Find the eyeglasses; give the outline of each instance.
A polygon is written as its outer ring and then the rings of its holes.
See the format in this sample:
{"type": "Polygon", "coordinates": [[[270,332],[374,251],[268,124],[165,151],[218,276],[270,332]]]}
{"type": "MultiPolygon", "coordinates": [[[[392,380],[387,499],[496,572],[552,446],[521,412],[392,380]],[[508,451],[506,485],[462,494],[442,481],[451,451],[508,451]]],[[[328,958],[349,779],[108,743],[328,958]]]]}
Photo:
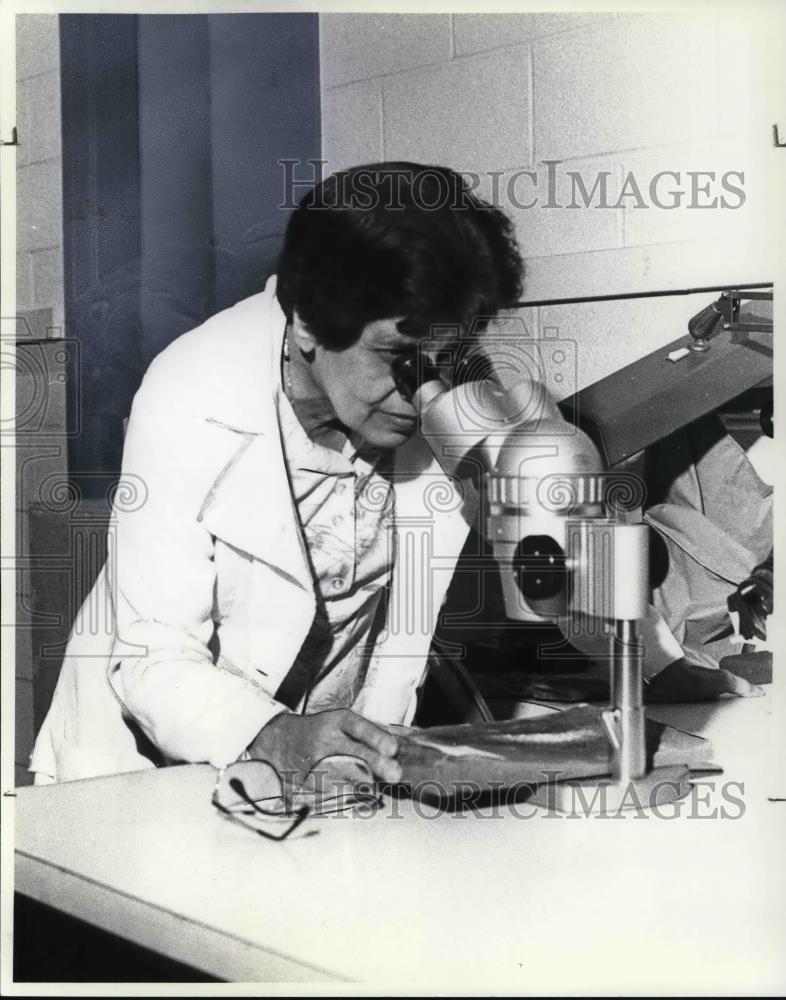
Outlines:
{"type": "Polygon", "coordinates": [[[286,840],[308,817],[316,818],[363,808],[364,813],[375,810],[383,803],[374,778],[365,760],[349,755],[331,755],[315,763],[302,783],[289,790],[285,779],[271,763],[262,760],[237,761],[219,771],[211,802],[222,815],[251,829],[265,838],[280,841],[286,840]],[[341,778],[331,777],[338,773],[342,774],[341,778]]]}

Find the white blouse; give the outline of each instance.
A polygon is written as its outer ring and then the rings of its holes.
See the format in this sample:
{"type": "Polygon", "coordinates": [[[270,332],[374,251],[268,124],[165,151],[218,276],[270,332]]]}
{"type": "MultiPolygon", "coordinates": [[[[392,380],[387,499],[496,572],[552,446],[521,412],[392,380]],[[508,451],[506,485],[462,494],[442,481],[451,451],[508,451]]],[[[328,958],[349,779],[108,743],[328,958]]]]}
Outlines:
{"type": "Polygon", "coordinates": [[[382,615],[394,557],[394,494],[385,455],[373,464],[357,454],[348,440],[341,453],[310,440],[283,391],[279,391],[277,408],[283,446],[293,495],[315,583],[317,613],[309,635],[278,695],[297,711],[315,712],[330,709],[351,707],[362,686],[373,643],[373,633],[378,614],[382,615]]]}

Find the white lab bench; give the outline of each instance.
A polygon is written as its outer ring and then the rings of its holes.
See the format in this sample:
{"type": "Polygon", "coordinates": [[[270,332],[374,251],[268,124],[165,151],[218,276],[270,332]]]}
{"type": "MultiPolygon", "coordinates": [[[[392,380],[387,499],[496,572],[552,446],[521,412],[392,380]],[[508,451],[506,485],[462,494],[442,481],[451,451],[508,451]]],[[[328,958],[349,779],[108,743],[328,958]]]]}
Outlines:
{"type": "Polygon", "coordinates": [[[767,799],[766,769],[772,708],[769,697],[701,705],[652,708],[651,715],[712,739],[723,775],[710,777],[674,820],[630,813],[621,818],[555,816],[530,805],[472,815],[438,814],[427,804],[392,799],[372,818],[333,817],[308,822],[319,833],[278,844],[217,815],[210,801],[215,772],[208,766],[185,766],[44,787],[19,788],[16,798],[16,891],[209,974],[234,982],[357,982],[387,985],[392,991],[445,990],[530,993],[774,994],[786,987],[786,880],[786,804],[767,799]],[[728,818],[702,818],[725,807],[728,818]]]}

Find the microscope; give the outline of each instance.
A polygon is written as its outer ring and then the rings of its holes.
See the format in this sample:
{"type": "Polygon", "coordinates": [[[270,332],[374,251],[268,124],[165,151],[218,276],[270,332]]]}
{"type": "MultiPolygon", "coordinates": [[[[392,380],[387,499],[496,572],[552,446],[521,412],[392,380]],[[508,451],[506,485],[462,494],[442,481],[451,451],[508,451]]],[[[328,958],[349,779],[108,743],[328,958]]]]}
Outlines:
{"type": "MultiPolygon", "coordinates": [[[[607,634],[611,675],[611,705],[600,715],[609,750],[609,780],[604,781],[605,808],[617,808],[633,787],[637,801],[657,806],[688,794],[689,767],[649,767],[647,758],[640,625],[649,605],[648,529],[642,520],[643,493],[636,477],[607,472],[596,446],[582,430],[565,420],[543,385],[531,378],[506,389],[497,378],[491,360],[468,343],[442,344],[437,351],[426,341],[415,354],[400,356],[393,365],[398,391],[413,403],[420,415],[420,430],[444,471],[460,481],[475,483],[479,504],[478,526],[490,543],[501,577],[507,616],[515,621],[540,623],[573,614],[607,634]]],[[[562,796],[567,804],[570,782],[548,788],[546,805],[559,809],[562,796]]]]}

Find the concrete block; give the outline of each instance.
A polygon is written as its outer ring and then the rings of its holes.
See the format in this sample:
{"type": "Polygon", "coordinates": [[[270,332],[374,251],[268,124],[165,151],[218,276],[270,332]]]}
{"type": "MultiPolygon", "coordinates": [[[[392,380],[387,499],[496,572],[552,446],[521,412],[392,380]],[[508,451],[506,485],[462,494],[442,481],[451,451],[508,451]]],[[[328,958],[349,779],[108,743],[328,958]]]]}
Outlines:
{"type": "Polygon", "coordinates": [[[538,318],[536,309],[519,309],[503,310],[491,324],[483,336],[484,350],[494,362],[496,372],[502,384],[509,388],[519,383],[529,372],[529,361],[532,353],[527,350],[527,346],[538,339],[538,318]]]}
{"type": "MultiPolygon", "coordinates": [[[[23,335],[25,339],[51,339],[62,335],[61,330],[55,330],[55,325],[52,307],[44,307],[39,309],[31,308],[27,310],[17,307],[17,319],[23,335]]],[[[25,254],[29,259],[33,254],[25,254]]],[[[17,392],[19,392],[19,383],[17,383],[17,392]]]]}
{"type": "Polygon", "coordinates": [[[449,14],[407,14],[331,13],[320,15],[320,56],[323,88],[414,68],[449,59],[451,55],[451,23],[449,14]]]}
{"type": "Polygon", "coordinates": [[[53,318],[57,315],[62,316],[63,308],[64,285],[63,268],[63,247],[56,247],[31,253],[32,273],[34,304],[37,308],[47,307],[52,308],[53,318]]]}
{"type": "Polygon", "coordinates": [[[608,13],[554,13],[530,12],[525,13],[491,14],[456,14],[454,18],[454,38],[455,54],[459,56],[527,41],[533,38],[550,35],[569,30],[590,27],[602,19],[607,19],[612,15],[608,13]]]}
{"type": "MultiPolygon", "coordinates": [[[[552,338],[571,345],[571,353],[575,358],[575,388],[581,389],[686,334],[690,317],[712,298],[706,295],[695,295],[540,307],[541,338],[552,338]]],[[[564,389],[554,386],[557,399],[570,395],[567,384],[564,389]]]]}
{"type": "Polygon", "coordinates": [[[16,261],[16,309],[17,313],[32,309],[33,301],[32,254],[18,251],[16,261]]]}
{"type": "Polygon", "coordinates": [[[605,154],[622,150],[690,140],[712,133],[716,125],[717,98],[714,31],[710,15],[635,15],[607,20],[585,31],[536,40],[533,44],[535,154],[539,160],[605,154]]]}
{"type": "Polygon", "coordinates": [[[344,168],[358,164],[379,161],[383,158],[382,141],[382,110],[381,85],[379,79],[349,85],[323,92],[322,99],[322,158],[328,161],[324,168],[326,174],[344,168]]]}
{"type": "Polygon", "coordinates": [[[53,71],[36,77],[26,82],[28,120],[20,125],[20,142],[27,147],[28,162],[35,162],[47,159],[60,159],[62,154],[61,124],[60,71],[53,71]]]}
{"type": "Polygon", "coordinates": [[[60,62],[58,14],[17,14],[15,18],[16,26],[16,71],[17,79],[26,79],[55,69],[59,70],[60,62]]]}
{"type": "MultiPolygon", "coordinates": [[[[771,249],[762,241],[740,245],[734,238],[620,248],[612,250],[526,259],[524,300],[534,300],[720,285],[727,283],[735,285],[771,280],[775,269],[771,249]]],[[[651,308],[660,309],[653,303],[665,301],[650,299],[651,308]]]]}
{"type": "Polygon", "coordinates": [[[31,129],[30,94],[33,82],[29,80],[17,80],[16,93],[16,124],[19,140],[19,144],[16,150],[16,162],[17,168],[27,165],[32,160],[31,129]]]}
{"type": "Polygon", "coordinates": [[[17,171],[17,252],[48,248],[62,244],[62,182],[60,161],[49,160],[20,167],[17,171]]]}
{"type": "Polygon", "coordinates": [[[621,157],[629,191],[633,191],[632,183],[642,195],[624,199],[624,240],[626,245],[634,245],[737,238],[742,243],[759,239],[767,226],[767,218],[772,209],[767,200],[767,186],[760,159],[755,152],[719,143],[717,149],[710,142],[626,153],[621,157]]]}
{"type": "Polygon", "coordinates": [[[529,53],[527,46],[519,46],[427,69],[386,78],[383,83],[384,117],[384,145],[386,157],[451,166],[455,169],[482,172],[493,168],[504,170],[527,165],[531,156],[530,137],[529,53]]]}
{"type": "Polygon", "coordinates": [[[786,8],[782,5],[763,5],[749,4],[740,8],[719,6],[716,69],[718,108],[717,134],[728,141],[729,127],[733,121],[735,150],[752,144],[760,149],[769,141],[773,122],[780,122],[781,142],[785,131],[783,97],[786,92],[786,64],[781,46],[774,41],[786,37],[786,8]]]}
{"type": "Polygon", "coordinates": [[[496,178],[485,177],[477,193],[500,208],[514,221],[519,247],[526,257],[573,253],[617,247],[621,241],[622,209],[613,208],[618,196],[620,167],[614,160],[567,161],[551,172],[541,164],[531,171],[509,171],[496,178]]]}

